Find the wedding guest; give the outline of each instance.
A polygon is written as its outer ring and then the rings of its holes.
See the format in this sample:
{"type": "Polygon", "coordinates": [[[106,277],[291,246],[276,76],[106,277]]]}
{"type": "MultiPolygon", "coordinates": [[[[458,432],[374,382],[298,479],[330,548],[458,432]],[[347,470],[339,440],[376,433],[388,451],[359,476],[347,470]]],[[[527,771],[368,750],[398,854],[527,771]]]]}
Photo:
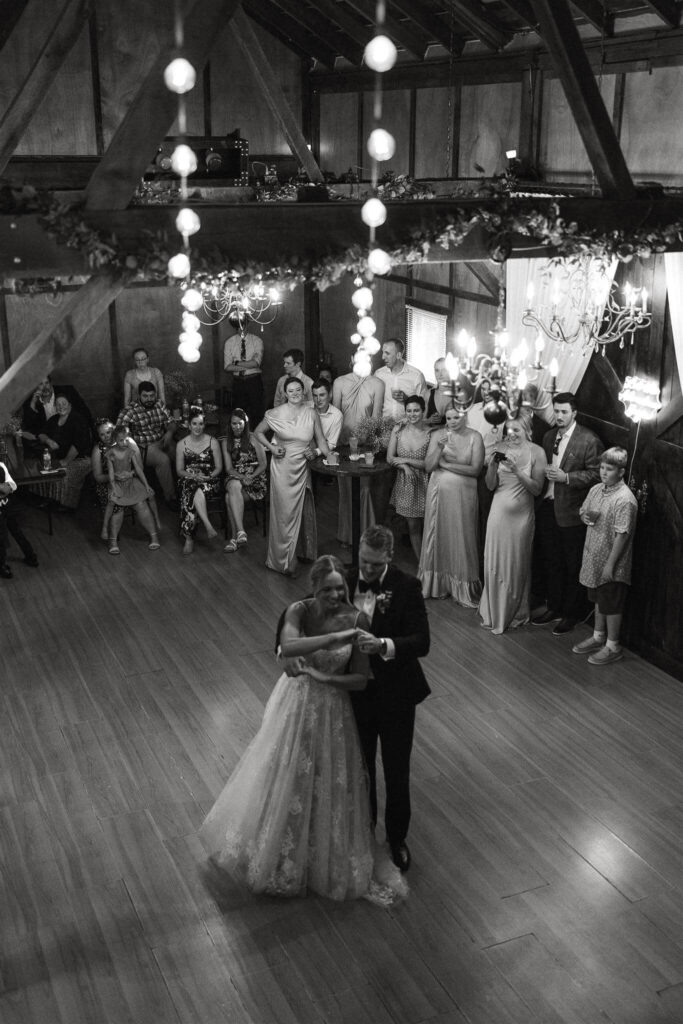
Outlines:
{"type": "MultiPolygon", "coordinates": [[[[381,418],[384,399],[384,384],[375,374],[363,378],[352,371],[335,379],[332,390],[332,404],[342,412],[343,421],[339,440],[342,445],[348,444],[349,437],[354,434],[359,424],[363,419],[370,418],[377,420],[381,418]]],[[[350,477],[338,477],[339,496],[338,519],[338,540],[344,545],[350,545],[352,539],[351,516],[351,505],[352,487],[350,477]]],[[[361,531],[365,530],[376,522],[369,478],[365,477],[360,480],[360,501],[361,531]]]]}
{"type": "Polygon", "coordinates": [[[155,385],[149,382],[142,382],[138,388],[138,399],[121,411],[117,420],[117,426],[125,425],[129,427],[133,439],[140,449],[144,467],[151,467],[155,472],[167,503],[171,508],[176,508],[175,490],[170,459],[165,449],[171,445],[175,424],[171,414],[164,404],[158,399],[155,385]]]}
{"type": "Polygon", "coordinates": [[[124,377],[124,406],[129,406],[139,396],[139,385],[144,382],[151,382],[155,387],[158,400],[165,406],[165,394],[164,379],[161,370],[155,367],[149,366],[149,356],[146,348],[140,347],[133,351],[134,368],[127,371],[124,377]]]}
{"type": "Polygon", "coordinates": [[[297,377],[290,377],[285,384],[285,404],[266,412],[265,417],[254,431],[255,440],[272,452],[270,471],[270,507],[267,567],[286,575],[294,575],[297,567],[297,546],[301,547],[301,557],[312,561],[317,555],[317,528],[312,490],[310,468],[305,454],[313,439],[326,457],[329,453],[317,412],[304,403],[304,385],[297,377]],[[266,433],[273,431],[273,441],[267,440],[266,433]]]}
{"type": "Polygon", "coordinates": [[[426,400],[428,391],[424,376],[419,369],[404,361],[405,344],[401,339],[391,338],[382,345],[382,360],[384,365],[375,372],[375,377],[382,381],[385,387],[382,415],[398,422],[403,419],[405,412],[405,401],[408,396],[416,395],[426,400]]]}
{"type": "Polygon", "coordinates": [[[632,550],[638,507],[636,499],[624,479],[628,456],[625,448],[613,447],[602,453],[600,464],[600,483],[591,488],[580,509],[580,517],[587,528],[580,577],[581,584],[588,588],[588,597],[595,605],[594,635],[572,647],[573,654],[589,654],[588,662],[594,665],[605,665],[620,660],[623,656],[620,640],[623,613],[631,581],[632,550]]]}
{"type": "Polygon", "coordinates": [[[53,385],[50,375],[46,375],[22,406],[20,440],[24,449],[24,455],[39,459],[45,446],[38,440],[38,435],[45,432],[46,421],[56,414],[56,400],[61,393],[67,398],[75,412],[79,414],[89,427],[92,423],[91,412],[74,386],[67,384],[53,385]]]}
{"type": "Polygon", "coordinates": [[[301,382],[304,395],[304,403],[313,407],[312,390],[313,380],[304,373],[302,368],[305,354],[299,349],[293,348],[286,351],[283,356],[283,368],[285,372],[278,380],[273,403],[275,408],[286,403],[285,386],[289,380],[296,379],[301,382]]]}
{"type": "Polygon", "coordinates": [[[450,392],[451,384],[451,379],[446,367],[446,361],[444,357],[435,360],[434,370],[436,386],[429,389],[426,413],[426,421],[433,426],[442,425],[445,421],[447,409],[452,408],[452,397],[450,392]]]}
{"type": "Polygon", "coordinates": [[[532,619],[533,625],[543,625],[554,622],[553,635],[562,635],[572,630],[577,622],[587,615],[589,606],[584,588],[579,581],[586,529],[579,512],[591,486],[598,482],[600,459],[603,446],[596,434],[577,423],[577,402],[574,393],[565,392],[554,395],[553,406],[557,427],[548,431],[543,438],[543,446],[548,463],[546,474],[548,486],[536,513],[536,539],[534,555],[534,593],[545,598],[547,610],[532,619]]]}
{"type": "Polygon", "coordinates": [[[110,490],[109,496],[113,506],[110,524],[109,553],[116,556],[120,553],[118,539],[126,507],[132,507],[150,537],[149,550],[156,550],[160,548],[155,520],[148,501],[153,492],[146,479],[137,446],[133,446],[126,427],[122,425],[114,429],[113,438],[114,444],[105,451],[104,460],[107,466],[110,490]]]}
{"type": "Polygon", "coordinates": [[[281,674],[266,707],[260,729],[248,747],[199,830],[215,868],[237,875],[253,892],[286,897],[304,897],[309,891],[334,900],[363,898],[388,906],[407,891],[397,872],[383,862],[371,833],[366,773],[348,693],[365,688],[368,669],[367,657],[353,644],[362,627],[370,626],[368,619],[351,604],[343,566],[335,557],[321,556],[310,571],[313,596],[288,607],[279,639],[289,672],[281,674]],[[383,885],[372,879],[375,871],[381,874],[383,885]]]}
{"type": "Polygon", "coordinates": [[[494,453],[486,473],[486,483],[494,495],[488,522],[484,555],[484,587],[479,607],[484,626],[495,634],[528,623],[530,614],[529,605],[531,557],[534,529],[534,500],[543,489],[547,464],[543,449],[531,442],[531,412],[522,408],[517,416],[507,421],[504,441],[494,453]]]}
{"type": "Polygon", "coordinates": [[[183,555],[190,555],[194,549],[194,537],[199,519],[204,526],[208,539],[212,540],[218,535],[208,516],[207,499],[220,496],[220,476],[223,468],[220,447],[217,439],[206,433],[204,410],[193,406],[190,411],[189,428],[191,433],[176,445],[176,469],[180,499],[180,532],[184,540],[183,555]]]}
{"type": "MultiPolygon", "coordinates": [[[[314,407],[318,414],[325,439],[329,448],[335,448],[338,443],[343,423],[343,416],[340,410],[330,404],[331,385],[325,378],[320,378],[313,383],[312,392],[314,407]]],[[[317,457],[320,453],[318,448],[312,445],[310,450],[312,457],[317,457]]]]}
{"type": "Polygon", "coordinates": [[[419,562],[418,576],[424,598],[442,598],[450,596],[458,603],[466,607],[477,607],[481,596],[481,583],[479,575],[477,530],[478,522],[477,479],[484,464],[484,446],[480,434],[468,427],[467,416],[450,407],[446,412],[446,427],[432,432],[425,462],[426,471],[430,474],[426,498],[423,541],[419,562]]]}
{"type": "Polygon", "coordinates": [[[540,389],[536,383],[527,383],[522,392],[522,400],[523,406],[532,412],[532,442],[541,445],[546,432],[552,427],[556,425],[551,396],[544,389],[540,389]]]}
{"type": "Polygon", "coordinates": [[[100,538],[107,541],[109,537],[109,527],[114,508],[114,503],[110,496],[110,485],[108,467],[104,461],[105,454],[114,443],[114,424],[106,418],[96,420],[95,427],[97,438],[91,452],[91,464],[93,477],[96,485],[96,498],[98,506],[104,510],[100,538]]]}
{"type": "Polygon", "coordinates": [[[236,408],[245,410],[251,422],[257,423],[262,419],[264,411],[264,395],[262,375],[262,365],[264,346],[261,337],[247,330],[248,319],[243,313],[235,312],[227,318],[233,333],[224,341],[224,369],[230,379],[230,409],[236,408]]]}
{"type": "Polygon", "coordinates": [[[265,499],[267,491],[266,471],[267,465],[265,453],[261,444],[254,444],[249,427],[249,419],[245,411],[238,408],[233,408],[226,436],[221,439],[221,450],[226,477],[225,496],[227,511],[231,527],[231,536],[224,548],[224,552],[233,553],[241,546],[246,545],[248,538],[243,524],[245,495],[250,501],[259,502],[265,499]]]}
{"type": "Polygon", "coordinates": [[[38,558],[32,546],[21,529],[18,520],[16,507],[13,503],[12,495],[16,492],[17,486],[11,475],[8,467],[4,462],[0,462],[0,578],[9,579],[13,578],[13,573],[7,562],[8,534],[12,536],[20,548],[24,556],[24,562],[30,567],[38,567],[38,558]]]}
{"type": "Polygon", "coordinates": [[[430,437],[430,428],[424,423],[425,399],[418,395],[411,395],[406,399],[404,409],[405,419],[393,428],[387,454],[387,462],[398,470],[389,503],[394,506],[396,513],[406,519],[412,548],[419,561],[421,551],[427,482],[425,463],[430,437]]]}
{"type": "Polygon", "coordinates": [[[47,421],[43,433],[38,434],[38,439],[50,452],[54,464],[57,463],[66,469],[66,476],[53,482],[53,493],[59,504],[57,511],[75,510],[79,504],[83,483],[91,468],[89,454],[91,446],[90,430],[85,419],[75,412],[66,396],[60,394],[56,400],[56,413],[47,421]]]}

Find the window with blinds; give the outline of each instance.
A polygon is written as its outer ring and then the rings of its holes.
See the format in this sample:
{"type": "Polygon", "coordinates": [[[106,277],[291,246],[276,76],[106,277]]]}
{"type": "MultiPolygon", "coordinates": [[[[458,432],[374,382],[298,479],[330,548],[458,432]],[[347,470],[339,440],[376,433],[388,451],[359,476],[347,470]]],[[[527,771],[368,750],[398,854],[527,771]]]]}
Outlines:
{"type": "Polygon", "coordinates": [[[406,302],[405,312],[406,324],[406,360],[421,370],[427,381],[434,383],[434,361],[446,355],[447,312],[442,313],[416,305],[411,302],[406,302]]]}

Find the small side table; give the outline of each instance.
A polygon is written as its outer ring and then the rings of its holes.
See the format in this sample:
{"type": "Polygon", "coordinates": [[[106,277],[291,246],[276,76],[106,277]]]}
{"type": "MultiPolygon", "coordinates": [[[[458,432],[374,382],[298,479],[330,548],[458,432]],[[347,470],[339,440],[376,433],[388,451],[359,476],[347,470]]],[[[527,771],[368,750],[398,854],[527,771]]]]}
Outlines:
{"type": "Polygon", "coordinates": [[[322,475],[337,477],[347,477],[351,478],[352,536],[352,563],[357,565],[360,537],[360,484],[361,478],[366,477],[370,478],[380,476],[390,471],[392,467],[382,458],[375,457],[375,461],[370,465],[366,463],[363,455],[356,461],[352,461],[349,456],[349,448],[343,448],[339,451],[340,459],[339,465],[327,465],[322,456],[317,458],[310,463],[311,470],[322,475]]]}

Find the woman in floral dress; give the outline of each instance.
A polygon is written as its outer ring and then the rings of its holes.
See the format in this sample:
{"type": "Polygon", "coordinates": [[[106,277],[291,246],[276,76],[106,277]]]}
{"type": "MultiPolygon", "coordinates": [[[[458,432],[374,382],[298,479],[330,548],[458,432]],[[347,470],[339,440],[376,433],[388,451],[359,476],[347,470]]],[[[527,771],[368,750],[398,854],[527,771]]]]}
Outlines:
{"type": "Polygon", "coordinates": [[[396,512],[407,520],[412,549],[419,561],[421,551],[427,482],[425,463],[431,434],[429,426],[424,423],[425,401],[421,396],[415,395],[405,399],[406,420],[394,426],[387,453],[387,462],[398,470],[389,504],[394,506],[396,512]]]}
{"type": "Polygon", "coordinates": [[[210,540],[218,535],[208,517],[207,498],[219,495],[222,464],[220,448],[217,440],[206,433],[204,413],[200,408],[192,407],[189,424],[190,434],[176,445],[176,470],[178,477],[180,504],[180,531],[185,540],[183,554],[190,555],[194,548],[194,535],[199,519],[203,524],[210,540]]]}
{"type": "Polygon", "coordinates": [[[245,494],[253,502],[263,501],[267,493],[266,470],[267,466],[265,454],[262,446],[253,442],[249,427],[249,420],[245,411],[239,408],[232,409],[227,435],[221,439],[221,448],[226,475],[225,496],[226,505],[231,527],[231,539],[226,543],[224,551],[233,552],[248,542],[243,523],[245,494]]]}

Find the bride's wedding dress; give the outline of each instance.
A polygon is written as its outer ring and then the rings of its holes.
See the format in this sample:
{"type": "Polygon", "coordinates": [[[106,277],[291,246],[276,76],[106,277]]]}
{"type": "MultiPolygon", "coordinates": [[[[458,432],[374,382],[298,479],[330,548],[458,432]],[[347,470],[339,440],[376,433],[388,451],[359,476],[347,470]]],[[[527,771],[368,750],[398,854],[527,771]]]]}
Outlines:
{"type": "MultiPolygon", "coordinates": [[[[371,827],[366,773],[348,692],[320,682],[305,673],[295,677],[281,675],[265,708],[262,724],[204,822],[200,833],[214,864],[245,881],[253,892],[292,897],[305,895],[308,890],[338,901],[363,897],[388,905],[407,892],[405,881],[382,850],[378,855],[371,827]]],[[[343,673],[352,653],[350,643],[332,650],[320,650],[307,657],[308,664],[327,674],[343,673]]]]}

